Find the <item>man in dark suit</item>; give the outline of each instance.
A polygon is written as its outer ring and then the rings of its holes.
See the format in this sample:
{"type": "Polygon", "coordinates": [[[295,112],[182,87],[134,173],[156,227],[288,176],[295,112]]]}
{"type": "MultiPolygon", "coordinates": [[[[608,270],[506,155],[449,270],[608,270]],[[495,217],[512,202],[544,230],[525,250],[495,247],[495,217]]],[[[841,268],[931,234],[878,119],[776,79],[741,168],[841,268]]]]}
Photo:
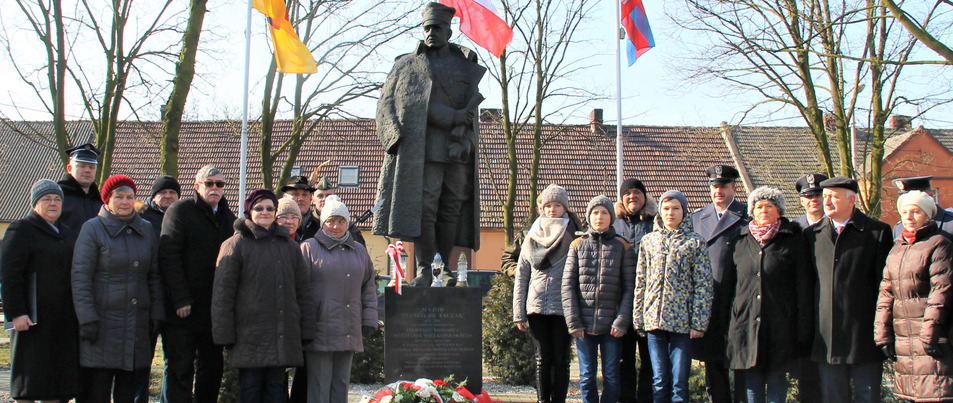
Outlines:
{"type": "MultiPolygon", "coordinates": [[[[725,268],[732,266],[732,257],[739,233],[749,220],[745,203],[735,200],[735,182],[739,177],[739,173],[734,167],[723,165],[713,165],[706,170],[712,203],[693,212],[691,217],[694,230],[706,239],[712,268],[714,294],[710,324],[704,336],[693,343],[693,358],[704,362],[706,373],[706,389],[711,403],[731,403],[731,394],[729,376],[725,363],[726,337],[729,319],[730,299],[731,290],[720,285],[724,283],[733,284],[729,277],[734,274],[725,268]]],[[[744,389],[737,386],[744,385],[739,372],[735,376],[736,394],[743,393],[744,389]]]]}
{"type": "MultiPolygon", "coordinates": [[[[916,190],[925,192],[936,200],[935,192],[930,183],[931,176],[913,177],[901,178],[894,181],[901,194],[916,190]]],[[[936,223],[942,235],[953,243],[953,213],[944,209],[937,203],[936,208],[937,212],[933,219],[936,223]]],[[[893,237],[896,238],[900,236],[903,230],[902,223],[898,221],[893,228],[893,237]]]]}
{"type": "Polygon", "coordinates": [[[792,220],[799,224],[804,229],[818,222],[825,217],[823,208],[822,191],[820,183],[829,178],[825,175],[817,173],[806,174],[797,180],[795,186],[799,196],[800,203],[805,210],[806,213],[792,220]]]}
{"type": "Polygon", "coordinates": [[[890,226],[867,216],[855,207],[858,190],[858,182],[846,177],[838,176],[821,182],[826,218],[804,231],[805,240],[809,246],[816,271],[815,300],[815,334],[810,356],[817,364],[823,402],[852,402],[850,388],[853,384],[853,402],[879,402],[883,360],[885,356],[875,343],[873,336],[874,319],[879,291],[887,255],[893,243],[890,226]]]}

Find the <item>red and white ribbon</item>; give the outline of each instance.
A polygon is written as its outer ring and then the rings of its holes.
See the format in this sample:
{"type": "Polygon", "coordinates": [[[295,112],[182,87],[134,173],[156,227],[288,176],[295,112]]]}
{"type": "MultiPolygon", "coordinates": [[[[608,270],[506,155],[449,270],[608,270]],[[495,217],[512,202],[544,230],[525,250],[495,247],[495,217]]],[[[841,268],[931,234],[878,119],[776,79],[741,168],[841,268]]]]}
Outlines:
{"type": "Polygon", "coordinates": [[[402,242],[397,241],[396,245],[392,244],[388,245],[386,252],[394,264],[395,270],[394,269],[395,290],[398,295],[402,295],[402,286],[404,279],[406,276],[403,268],[401,264],[401,253],[403,250],[402,242]]]}

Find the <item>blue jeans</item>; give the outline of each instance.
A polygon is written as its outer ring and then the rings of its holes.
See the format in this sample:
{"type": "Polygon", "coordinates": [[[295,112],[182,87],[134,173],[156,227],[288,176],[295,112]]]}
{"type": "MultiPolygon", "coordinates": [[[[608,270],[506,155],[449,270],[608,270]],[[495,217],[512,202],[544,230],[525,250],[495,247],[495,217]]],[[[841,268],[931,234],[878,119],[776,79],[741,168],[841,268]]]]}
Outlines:
{"type": "Polygon", "coordinates": [[[689,386],[688,382],[691,368],[692,345],[690,335],[657,330],[648,333],[648,343],[653,369],[653,399],[656,403],[667,402],[689,402],[689,386]]]}
{"type": "Polygon", "coordinates": [[[621,338],[614,337],[610,334],[594,335],[587,335],[576,339],[577,351],[579,364],[580,378],[580,386],[582,393],[582,402],[587,403],[600,403],[596,377],[598,357],[601,350],[603,382],[604,387],[601,403],[614,403],[619,401],[620,393],[620,382],[621,338]]]}
{"type": "Polygon", "coordinates": [[[818,363],[818,371],[820,378],[822,398],[826,402],[852,402],[850,386],[853,380],[853,401],[861,403],[880,403],[880,387],[882,376],[883,364],[881,360],[867,363],[861,364],[829,364],[825,362],[818,363]]]}
{"type": "Polygon", "coordinates": [[[273,403],[284,402],[287,398],[287,387],[286,383],[287,377],[284,367],[262,367],[260,368],[239,368],[240,400],[241,403],[273,403]]]}
{"type": "Polygon", "coordinates": [[[757,366],[744,371],[744,379],[747,398],[748,403],[786,403],[787,385],[786,373],[783,369],[766,367],[761,366],[757,366]],[[765,391],[767,386],[767,394],[765,391]]]}

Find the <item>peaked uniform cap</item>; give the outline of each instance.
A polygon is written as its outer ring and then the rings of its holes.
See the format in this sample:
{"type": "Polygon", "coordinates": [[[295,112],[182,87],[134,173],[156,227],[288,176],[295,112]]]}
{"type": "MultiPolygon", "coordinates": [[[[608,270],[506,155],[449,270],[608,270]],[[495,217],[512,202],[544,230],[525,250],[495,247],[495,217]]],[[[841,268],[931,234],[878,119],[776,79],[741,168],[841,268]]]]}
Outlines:
{"type": "Polygon", "coordinates": [[[90,143],[84,143],[86,144],[79,145],[66,150],[67,155],[69,155],[70,160],[74,160],[87,163],[98,164],[98,159],[101,153],[99,149],[90,143]]]}

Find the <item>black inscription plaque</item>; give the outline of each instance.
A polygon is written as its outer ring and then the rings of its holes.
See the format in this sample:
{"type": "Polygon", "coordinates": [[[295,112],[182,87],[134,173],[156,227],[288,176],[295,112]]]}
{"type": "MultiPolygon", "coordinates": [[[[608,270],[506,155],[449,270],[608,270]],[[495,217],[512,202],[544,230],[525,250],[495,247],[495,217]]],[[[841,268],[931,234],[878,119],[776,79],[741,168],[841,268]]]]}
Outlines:
{"type": "Polygon", "coordinates": [[[397,295],[393,287],[388,287],[385,292],[385,381],[389,383],[399,380],[413,381],[419,378],[442,379],[453,374],[456,381],[467,380],[467,389],[476,396],[482,389],[482,296],[479,288],[456,287],[403,287],[403,295],[397,295]]]}

